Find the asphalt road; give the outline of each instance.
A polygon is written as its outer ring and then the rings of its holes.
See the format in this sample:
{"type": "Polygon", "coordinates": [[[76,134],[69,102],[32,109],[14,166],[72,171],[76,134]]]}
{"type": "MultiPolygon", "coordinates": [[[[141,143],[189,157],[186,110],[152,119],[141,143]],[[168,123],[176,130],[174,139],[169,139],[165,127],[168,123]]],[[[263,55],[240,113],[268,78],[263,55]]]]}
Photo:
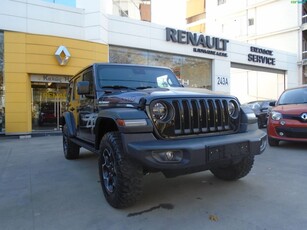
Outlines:
{"type": "Polygon", "coordinates": [[[98,182],[97,161],[96,156],[82,148],[80,159],[72,161],[65,160],[62,151],[62,136],[49,136],[26,139],[0,139],[0,230],[32,229],[36,230],[61,229],[106,229],[110,230],[133,229],[139,230],[144,229],[189,229],[193,230],[204,229],[240,229],[244,230],[263,229],[306,229],[307,223],[307,144],[287,143],[281,143],[280,147],[268,148],[263,154],[257,157],[252,171],[244,178],[235,182],[227,182],[218,180],[208,171],[175,178],[167,179],[160,173],[144,176],[144,194],[142,198],[135,206],[122,210],[113,209],[106,202],[98,182]]]}

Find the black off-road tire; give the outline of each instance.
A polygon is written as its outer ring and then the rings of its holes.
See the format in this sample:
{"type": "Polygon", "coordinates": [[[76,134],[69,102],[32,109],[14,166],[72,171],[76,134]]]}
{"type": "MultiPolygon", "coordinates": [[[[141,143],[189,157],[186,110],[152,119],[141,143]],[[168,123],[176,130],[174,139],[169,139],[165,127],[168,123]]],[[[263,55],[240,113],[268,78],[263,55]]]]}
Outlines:
{"type": "Polygon", "coordinates": [[[80,146],[71,141],[69,136],[68,135],[67,127],[65,124],[63,127],[63,149],[65,158],[69,160],[75,159],[79,158],[80,148],[80,146]]]}
{"type": "Polygon", "coordinates": [[[142,193],[142,184],[143,170],[140,164],[139,164],[125,155],[122,144],[120,133],[116,132],[110,132],[105,134],[101,141],[100,146],[99,152],[98,165],[100,181],[104,195],[107,201],[112,207],[117,208],[124,208],[132,205],[141,197],[142,193]]]}
{"type": "Polygon", "coordinates": [[[248,157],[244,157],[240,162],[224,167],[214,168],[210,170],[213,174],[216,177],[220,179],[230,181],[237,180],[245,176],[249,173],[253,166],[254,160],[254,156],[246,156],[248,157]]]}
{"type": "Polygon", "coordinates": [[[279,144],[279,140],[274,139],[270,138],[268,138],[268,142],[270,146],[278,146],[279,144]]]}

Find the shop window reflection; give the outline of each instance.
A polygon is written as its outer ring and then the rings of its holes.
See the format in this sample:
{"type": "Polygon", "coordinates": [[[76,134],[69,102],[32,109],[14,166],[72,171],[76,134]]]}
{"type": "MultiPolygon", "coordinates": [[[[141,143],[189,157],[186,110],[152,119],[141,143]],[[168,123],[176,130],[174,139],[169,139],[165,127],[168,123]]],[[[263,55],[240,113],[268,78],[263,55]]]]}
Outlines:
{"type": "Polygon", "coordinates": [[[140,64],[158,66],[163,66],[171,68],[183,86],[187,87],[192,87],[212,89],[211,67],[212,63],[211,60],[193,57],[191,57],[155,52],[130,48],[112,46],[110,49],[110,63],[119,63],[140,64]]]}

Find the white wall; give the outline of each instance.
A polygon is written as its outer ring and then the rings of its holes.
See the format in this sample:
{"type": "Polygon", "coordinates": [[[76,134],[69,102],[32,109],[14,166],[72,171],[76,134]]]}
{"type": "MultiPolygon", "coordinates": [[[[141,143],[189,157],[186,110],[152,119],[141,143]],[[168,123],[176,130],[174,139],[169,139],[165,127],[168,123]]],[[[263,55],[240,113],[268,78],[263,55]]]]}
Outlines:
{"type": "MultiPolygon", "coordinates": [[[[276,58],[276,66],[267,66],[264,64],[248,62],[247,57],[250,48],[250,44],[230,40],[227,50],[228,57],[224,57],[201,53],[195,53],[191,45],[175,43],[166,41],[166,35],[165,26],[147,22],[109,15],[105,14],[111,11],[110,6],[112,0],[91,0],[89,5],[89,0],[77,0],[77,7],[84,8],[81,9],[43,2],[38,0],[0,0],[0,29],[23,32],[59,36],[105,43],[112,45],[123,46],[156,51],[210,59],[214,60],[212,72],[213,76],[213,89],[220,91],[229,91],[229,86],[222,86],[216,84],[218,76],[227,77],[230,81],[230,63],[232,62],[250,65],[255,65],[287,71],[287,86],[295,86],[299,84],[298,76],[297,59],[295,54],[274,49],[274,58],[276,58]]],[[[225,38],[223,34],[219,34],[218,37],[225,38]]],[[[237,1],[242,3],[243,0],[237,1]]],[[[206,1],[209,2],[217,2],[215,1],[206,1]]],[[[283,45],[278,48],[282,49],[283,45]]]]}
{"type": "Polygon", "coordinates": [[[185,29],[186,27],[186,0],[151,0],[152,18],[152,22],[157,24],[175,27],[185,29]]]}
{"type": "Polygon", "coordinates": [[[206,1],[206,21],[206,33],[211,34],[223,34],[224,37],[252,43],[290,52],[301,52],[299,47],[298,38],[301,21],[300,14],[301,4],[294,4],[287,0],[227,0],[226,3],[218,6],[216,1],[206,1]],[[254,25],[248,27],[248,19],[254,18],[254,25]]]}
{"type": "Polygon", "coordinates": [[[230,87],[232,83],[231,81],[231,77],[230,73],[231,67],[230,69],[231,64],[229,60],[225,60],[217,59],[212,62],[212,90],[221,92],[225,92],[230,93],[230,87]],[[227,81],[227,84],[219,84],[221,83],[218,83],[223,81],[227,81]]]}
{"type": "Polygon", "coordinates": [[[217,85],[217,77],[227,77],[231,85],[230,72],[230,68],[231,62],[268,68],[286,71],[288,77],[286,79],[288,88],[299,84],[299,81],[297,69],[297,58],[296,54],[270,48],[257,45],[258,48],[263,48],[273,50],[273,56],[276,60],[276,65],[272,66],[265,64],[249,62],[247,56],[250,52],[250,48],[251,44],[230,40],[227,50],[228,57],[223,57],[200,53],[193,52],[193,45],[181,44],[166,41],[166,34],[165,27],[157,24],[150,23],[112,16],[109,16],[109,44],[118,46],[131,47],[149,50],[190,56],[213,59],[212,76],[213,89],[217,91],[223,91],[230,92],[230,87],[226,85],[217,85]]]}
{"type": "Polygon", "coordinates": [[[256,8],[255,22],[256,30],[258,35],[286,30],[296,28],[299,26],[298,21],[298,14],[297,10],[298,4],[292,4],[291,1],[287,1],[281,0],[283,1],[275,1],[270,4],[263,5],[256,8]]]}
{"type": "Polygon", "coordinates": [[[106,0],[102,1],[96,0],[91,0],[90,2],[87,0],[76,0],[76,7],[84,10],[84,38],[81,39],[83,39],[106,44],[108,43],[108,38],[107,34],[108,28],[108,22],[107,13],[111,13],[112,12],[112,8],[110,7],[112,3],[112,0],[106,0]]]}
{"type": "MultiPolygon", "coordinates": [[[[291,57],[291,65],[290,69],[296,69],[295,73],[291,70],[287,71],[287,76],[286,81],[287,87],[295,86],[302,83],[302,68],[299,64],[302,59],[302,34],[301,30],[302,16],[302,3],[291,3],[295,1],[281,0],[227,0],[226,3],[218,6],[216,1],[206,1],[206,10],[207,14],[206,33],[211,34],[222,34],[227,38],[246,42],[260,46],[268,47],[279,50],[291,53],[296,53],[296,61],[291,57]],[[248,20],[254,18],[254,25],[248,26],[248,20]]],[[[240,59],[243,54],[233,54],[231,58],[234,62],[240,59]]],[[[277,64],[283,66],[286,61],[282,60],[277,64]]],[[[234,50],[236,45],[233,46],[234,50]]]]}
{"type": "Polygon", "coordinates": [[[77,0],[76,2],[77,8],[36,0],[0,0],[0,29],[36,34],[51,35],[70,38],[93,41],[101,43],[108,43],[107,39],[108,21],[107,16],[102,12],[108,12],[106,3],[111,0],[104,1],[94,0],[89,1],[85,0],[77,0]]]}
{"type": "Polygon", "coordinates": [[[74,8],[36,0],[0,0],[0,28],[3,30],[9,30],[29,33],[51,35],[81,39],[85,39],[84,26],[84,10],[74,8]]]}

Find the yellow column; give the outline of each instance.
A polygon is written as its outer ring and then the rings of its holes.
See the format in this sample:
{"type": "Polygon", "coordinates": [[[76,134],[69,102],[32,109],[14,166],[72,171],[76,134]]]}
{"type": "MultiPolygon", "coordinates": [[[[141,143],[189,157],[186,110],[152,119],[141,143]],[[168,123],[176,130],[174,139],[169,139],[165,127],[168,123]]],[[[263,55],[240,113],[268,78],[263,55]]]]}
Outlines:
{"type": "Polygon", "coordinates": [[[31,83],[30,74],[36,74],[68,76],[72,76],[86,66],[96,62],[104,62],[108,61],[108,45],[80,40],[50,36],[4,31],[4,73],[5,95],[5,134],[24,134],[31,133],[32,129],[32,100],[31,83]],[[66,66],[60,66],[55,58],[54,54],[60,45],[66,46],[71,54],[71,59],[66,66]]]}
{"type": "Polygon", "coordinates": [[[6,134],[20,134],[27,133],[31,132],[31,93],[30,80],[26,72],[26,56],[25,52],[26,48],[25,41],[25,34],[19,33],[8,33],[4,32],[4,70],[5,92],[5,130],[6,134]]]}

